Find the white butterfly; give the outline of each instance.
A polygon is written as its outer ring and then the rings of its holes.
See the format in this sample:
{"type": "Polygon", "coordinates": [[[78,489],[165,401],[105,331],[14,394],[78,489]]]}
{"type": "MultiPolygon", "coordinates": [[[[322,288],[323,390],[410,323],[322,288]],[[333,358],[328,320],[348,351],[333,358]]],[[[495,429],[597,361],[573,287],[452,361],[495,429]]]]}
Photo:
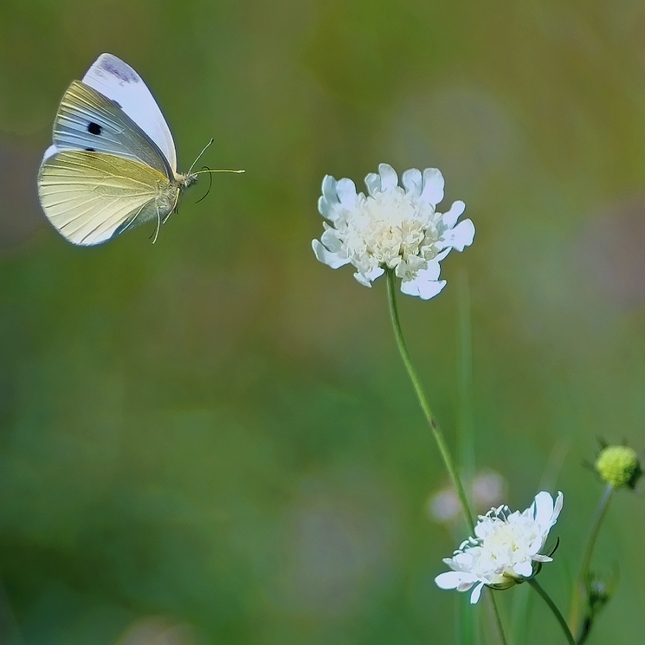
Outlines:
{"type": "Polygon", "coordinates": [[[157,229],[176,210],[181,193],[197,180],[199,172],[177,173],[176,150],[170,130],[154,98],[139,75],[128,65],[115,56],[104,52],[92,65],[81,81],[73,81],[63,97],[53,126],[53,144],[45,152],[38,176],[39,197],[46,215],[57,230],[72,243],[80,245],[95,245],[106,241],[131,227],[152,219],[157,220],[157,229]]]}

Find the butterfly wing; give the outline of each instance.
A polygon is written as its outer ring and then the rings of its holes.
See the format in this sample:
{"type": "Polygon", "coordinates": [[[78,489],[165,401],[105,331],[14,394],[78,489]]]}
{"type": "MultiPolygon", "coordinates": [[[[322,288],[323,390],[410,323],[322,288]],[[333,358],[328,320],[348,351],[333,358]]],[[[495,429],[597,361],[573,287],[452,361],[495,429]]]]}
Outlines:
{"type": "Polygon", "coordinates": [[[112,101],[94,89],[78,81],[73,81],[64,95],[54,122],[53,145],[45,152],[45,158],[58,151],[67,150],[78,150],[104,152],[148,165],[172,179],[174,174],[163,154],[155,143],[138,126],[131,118],[112,101]]]}
{"type": "Polygon", "coordinates": [[[165,156],[173,172],[177,169],[176,151],[174,142],[168,126],[153,96],[141,78],[134,69],[118,58],[105,52],[96,60],[82,79],[83,83],[93,88],[109,99],[117,103],[122,109],[155,143],[165,156]]]}
{"type": "Polygon", "coordinates": [[[171,212],[177,201],[179,190],[177,186],[171,184],[167,177],[156,169],[140,161],[104,153],[73,150],[64,150],[44,159],[39,172],[38,185],[40,201],[47,216],[58,231],[72,243],[80,245],[95,245],[106,241],[126,228],[154,218],[162,220],[171,212]]]}

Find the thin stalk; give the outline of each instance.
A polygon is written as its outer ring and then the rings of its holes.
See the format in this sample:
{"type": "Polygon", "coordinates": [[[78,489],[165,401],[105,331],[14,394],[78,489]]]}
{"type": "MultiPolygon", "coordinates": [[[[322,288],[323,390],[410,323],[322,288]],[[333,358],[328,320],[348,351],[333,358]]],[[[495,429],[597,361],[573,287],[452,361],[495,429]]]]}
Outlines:
{"type": "Polygon", "coordinates": [[[570,630],[564,617],[555,603],[548,594],[541,586],[538,582],[536,578],[530,578],[528,582],[542,598],[551,610],[561,627],[569,645],[576,645],[576,642],[570,630]]]}
{"type": "MultiPolygon", "coordinates": [[[[432,412],[426,397],[419,378],[411,360],[403,335],[400,323],[396,295],[395,273],[391,270],[386,271],[388,297],[390,314],[398,349],[421,408],[435,440],[444,463],[459,499],[464,516],[471,533],[474,534],[474,521],[466,493],[451,455],[443,434],[432,412]]],[[[489,595],[499,639],[503,645],[507,645],[499,611],[496,601],[492,594],[489,595]]]]}
{"type": "Polygon", "coordinates": [[[391,319],[398,348],[419,403],[436,442],[448,473],[457,493],[465,519],[472,533],[474,530],[474,523],[468,500],[462,483],[442,432],[432,412],[424,392],[417,373],[413,365],[403,336],[399,318],[395,286],[395,276],[393,270],[387,270],[387,278],[388,296],[391,319]]]}
{"type": "Polygon", "coordinates": [[[601,524],[607,510],[614,489],[611,484],[607,484],[606,488],[595,512],[591,527],[587,544],[583,556],[580,573],[580,581],[584,582],[587,578],[595,545],[601,524]]]}
{"type": "Polygon", "coordinates": [[[456,642],[462,645],[479,645],[479,635],[477,629],[476,612],[463,594],[459,594],[455,601],[455,606],[457,610],[455,613],[455,626],[456,642]]]}
{"type": "Polygon", "coordinates": [[[570,623],[575,630],[581,632],[581,618],[582,604],[586,601],[587,589],[587,585],[593,553],[601,525],[609,505],[614,489],[611,484],[607,484],[594,514],[592,521],[586,546],[582,558],[579,576],[577,582],[577,589],[574,593],[573,605],[570,615],[570,623]]]}
{"type": "Polygon", "coordinates": [[[498,637],[503,645],[507,645],[508,642],[506,638],[504,630],[498,605],[493,590],[488,590],[491,592],[486,594],[489,599],[489,603],[492,610],[498,637]]]}

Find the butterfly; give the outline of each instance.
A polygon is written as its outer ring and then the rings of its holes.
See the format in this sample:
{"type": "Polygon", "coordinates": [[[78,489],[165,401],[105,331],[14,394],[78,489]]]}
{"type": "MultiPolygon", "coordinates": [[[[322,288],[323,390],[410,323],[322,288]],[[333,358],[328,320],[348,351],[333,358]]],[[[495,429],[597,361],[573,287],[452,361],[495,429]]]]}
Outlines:
{"type": "Polygon", "coordinates": [[[91,66],[81,81],[73,81],[62,98],[53,126],[53,144],[45,152],[38,174],[38,194],[45,214],[56,229],[73,244],[91,246],[105,242],[132,227],[156,219],[155,240],[160,227],[177,208],[181,194],[194,183],[202,172],[220,172],[208,170],[193,172],[194,162],[187,174],[177,173],[177,155],[171,132],[152,94],[134,69],[114,55],[103,53],[91,66]]]}

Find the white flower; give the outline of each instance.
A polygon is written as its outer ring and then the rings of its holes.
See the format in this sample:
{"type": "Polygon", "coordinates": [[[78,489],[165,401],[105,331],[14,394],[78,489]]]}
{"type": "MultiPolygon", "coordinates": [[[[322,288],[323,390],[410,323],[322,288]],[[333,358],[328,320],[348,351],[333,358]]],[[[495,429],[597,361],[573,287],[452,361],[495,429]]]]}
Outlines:
{"type": "Polygon", "coordinates": [[[473,242],[474,226],[471,220],[456,223],[465,208],[464,202],[458,200],[443,214],[436,211],[436,206],[443,198],[444,178],[438,169],[410,169],[403,173],[402,180],[403,187],[399,186],[396,172],[388,164],[379,164],[379,174],[369,173],[365,179],[368,195],[356,192],[355,184],[349,179],[336,180],[330,175],[325,176],[318,205],[319,212],[331,223],[324,222],[325,230],[320,240],[313,240],[312,245],[317,259],[335,269],[350,263],[356,268],[355,278],[367,287],[387,269],[393,269],[398,277],[402,279],[401,289],[403,293],[428,299],[438,294],[445,285],[445,281],[439,281],[440,263],[453,248],[461,251],[473,242]]]}
{"type": "Polygon", "coordinates": [[[451,558],[443,560],[453,570],[439,575],[434,580],[441,589],[456,589],[462,593],[474,587],[471,597],[471,603],[477,603],[484,585],[502,590],[533,576],[542,563],[553,561],[550,557],[540,553],[544,546],[551,528],[555,523],[563,506],[563,494],[559,491],[555,504],[550,494],[544,491],[537,494],[530,508],[522,512],[516,511],[512,513],[506,505],[491,509],[485,516],[480,516],[475,529],[475,536],[463,542],[451,558]]]}

